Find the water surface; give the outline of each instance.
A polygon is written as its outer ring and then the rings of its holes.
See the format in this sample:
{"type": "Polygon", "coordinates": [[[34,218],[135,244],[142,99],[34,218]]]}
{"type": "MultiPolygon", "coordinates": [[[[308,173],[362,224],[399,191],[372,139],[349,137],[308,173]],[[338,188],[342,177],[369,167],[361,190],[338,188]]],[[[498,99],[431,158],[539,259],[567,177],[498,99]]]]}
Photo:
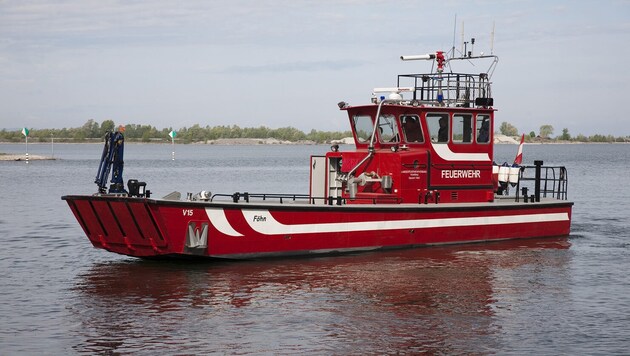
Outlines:
{"type": "MultiPolygon", "coordinates": [[[[55,144],[56,161],[0,162],[0,242],[0,354],[210,354],[313,353],[320,354],[445,353],[488,354],[624,354],[630,344],[630,251],[628,213],[630,206],[630,189],[624,184],[630,174],[630,145],[525,145],[525,164],[539,158],[552,165],[566,164],[569,174],[569,198],[575,202],[571,237],[442,247],[329,257],[283,259],[229,263],[158,263],[120,256],[92,248],[61,196],[65,194],[90,194],[96,191],[94,180],[102,147],[98,145],[55,144]]],[[[176,161],[171,161],[171,145],[126,144],[124,177],[143,180],[156,197],[177,190],[183,193],[210,189],[213,193],[254,192],[307,193],[309,154],[324,154],[328,146],[238,146],[176,145],[176,161]]],[[[512,161],[517,146],[496,146],[496,162],[512,161]]],[[[29,154],[51,155],[50,144],[29,144],[29,154]]],[[[24,145],[0,144],[0,152],[23,152],[24,145]]]]}

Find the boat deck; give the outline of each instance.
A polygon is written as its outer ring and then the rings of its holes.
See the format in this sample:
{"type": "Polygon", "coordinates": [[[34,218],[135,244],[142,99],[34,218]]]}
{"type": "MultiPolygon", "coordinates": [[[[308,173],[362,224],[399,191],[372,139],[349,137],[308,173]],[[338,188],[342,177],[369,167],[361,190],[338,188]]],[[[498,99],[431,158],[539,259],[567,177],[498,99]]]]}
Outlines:
{"type": "Polygon", "coordinates": [[[264,208],[271,208],[275,210],[291,209],[308,210],[335,210],[339,211],[350,210],[390,210],[394,211],[409,210],[467,210],[488,209],[492,210],[497,209],[510,209],[517,208],[521,209],[528,206],[536,207],[547,206],[572,206],[574,202],[552,198],[541,198],[539,203],[528,199],[526,203],[521,197],[520,201],[516,201],[514,197],[500,197],[491,202],[449,203],[441,203],[437,204],[433,203],[423,204],[413,203],[391,204],[373,203],[375,204],[313,204],[306,200],[290,199],[291,196],[286,196],[285,199],[262,200],[258,199],[251,199],[248,201],[240,200],[236,202],[224,200],[204,201],[173,200],[155,199],[147,199],[149,204],[166,205],[197,205],[208,207],[215,207],[228,208],[232,207],[257,209],[264,208]]]}

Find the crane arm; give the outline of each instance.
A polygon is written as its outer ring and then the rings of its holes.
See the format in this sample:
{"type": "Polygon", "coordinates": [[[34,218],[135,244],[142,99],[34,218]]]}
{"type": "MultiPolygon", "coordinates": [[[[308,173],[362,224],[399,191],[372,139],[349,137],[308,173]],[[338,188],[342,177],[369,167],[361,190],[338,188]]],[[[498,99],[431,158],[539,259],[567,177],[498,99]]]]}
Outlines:
{"type": "Polygon", "coordinates": [[[124,136],[122,132],[118,132],[108,131],[105,137],[105,142],[98,171],[96,177],[95,182],[98,186],[98,193],[105,194],[107,187],[107,181],[111,170],[112,173],[111,182],[109,189],[109,193],[128,193],[124,188],[123,178],[122,176],[124,163],[123,159],[124,147],[124,136]]]}

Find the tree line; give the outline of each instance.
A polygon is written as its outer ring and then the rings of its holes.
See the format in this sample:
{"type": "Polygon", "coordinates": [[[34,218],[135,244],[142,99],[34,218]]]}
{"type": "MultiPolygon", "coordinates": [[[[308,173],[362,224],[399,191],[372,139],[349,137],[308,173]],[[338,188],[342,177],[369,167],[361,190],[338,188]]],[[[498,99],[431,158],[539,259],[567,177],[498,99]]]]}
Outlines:
{"type": "MultiPolygon", "coordinates": [[[[195,125],[178,129],[175,139],[177,143],[205,142],[220,139],[253,138],[262,139],[273,138],[278,140],[295,142],[300,141],[312,141],[318,143],[323,143],[352,136],[351,131],[335,132],[312,130],[308,134],[294,127],[270,128],[264,126],[242,128],[236,125],[228,126],[203,126],[195,125]]],[[[55,129],[31,129],[29,133],[29,141],[38,142],[48,142],[52,139],[67,142],[97,142],[103,139],[107,132],[117,128],[113,120],[105,120],[99,124],[91,118],[82,127],[55,129]]],[[[174,129],[171,127],[160,129],[150,125],[128,124],[125,127],[125,140],[133,142],[172,142],[169,133],[174,129]]],[[[11,142],[19,142],[25,140],[20,130],[8,131],[4,128],[0,133],[0,141],[11,142]]]]}
{"type": "MultiPolygon", "coordinates": [[[[351,131],[339,132],[312,130],[308,133],[292,127],[286,127],[273,129],[263,126],[242,128],[236,125],[228,126],[202,126],[196,124],[188,128],[184,127],[177,131],[176,142],[182,143],[205,142],[220,139],[254,138],[261,139],[273,138],[278,140],[295,142],[300,141],[312,141],[318,143],[324,143],[352,136],[351,131]]],[[[28,136],[34,142],[48,142],[52,139],[68,142],[97,142],[103,139],[106,133],[115,129],[115,124],[113,120],[105,120],[99,124],[91,118],[82,127],[55,129],[31,129],[28,136]]],[[[582,135],[572,136],[567,128],[563,128],[561,135],[553,137],[554,129],[552,125],[541,125],[538,133],[531,131],[526,137],[526,142],[545,141],[594,142],[630,142],[630,136],[618,136],[597,134],[589,136],[582,135]]],[[[171,142],[169,134],[174,128],[171,127],[160,129],[150,125],[128,124],[125,127],[125,137],[128,141],[137,142],[171,142]]],[[[0,133],[0,141],[7,142],[21,142],[24,138],[20,130],[14,130],[8,131],[4,128],[0,133]]],[[[520,136],[519,130],[513,125],[507,122],[502,122],[498,129],[499,133],[508,136],[520,136]]]]}
{"type": "MultiPolygon", "coordinates": [[[[630,142],[630,136],[621,136],[615,137],[612,135],[604,135],[598,134],[587,136],[580,134],[574,137],[569,132],[569,128],[563,128],[561,135],[553,137],[554,129],[552,125],[547,124],[540,126],[538,134],[532,130],[528,135],[525,135],[525,142],[546,141],[558,141],[581,142],[593,142],[598,143],[605,142],[609,143],[616,142],[630,142]]],[[[499,133],[508,136],[520,136],[519,130],[511,124],[503,121],[499,128],[499,133]]]]}

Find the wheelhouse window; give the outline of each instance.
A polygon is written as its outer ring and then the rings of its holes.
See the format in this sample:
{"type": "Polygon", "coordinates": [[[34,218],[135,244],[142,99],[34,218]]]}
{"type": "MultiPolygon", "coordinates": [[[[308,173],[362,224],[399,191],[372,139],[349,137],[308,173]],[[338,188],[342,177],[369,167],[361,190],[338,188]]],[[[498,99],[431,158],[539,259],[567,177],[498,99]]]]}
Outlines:
{"type": "Polygon", "coordinates": [[[405,141],[411,143],[420,143],[424,142],[422,130],[420,122],[420,118],[416,115],[406,115],[401,117],[403,132],[405,137],[405,141]]]}
{"type": "Polygon", "coordinates": [[[358,115],[353,117],[354,130],[356,134],[357,141],[360,143],[365,143],[369,142],[372,134],[373,129],[373,125],[372,118],[367,115],[358,115]]]}
{"type": "Polygon", "coordinates": [[[472,143],[473,119],[471,114],[454,114],[452,124],[452,141],[456,143],[472,143]]]}
{"type": "Polygon", "coordinates": [[[490,127],[491,129],[490,116],[488,115],[477,115],[476,120],[476,138],[478,143],[489,143],[490,137],[490,127]]]}
{"type": "Polygon", "coordinates": [[[449,136],[449,114],[444,114],[430,113],[426,115],[426,120],[430,136],[432,142],[437,143],[447,143],[449,136]]]}
{"type": "Polygon", "coordinates": [[[398,134],[398,126],[395,117],[392,115],[381,115],[379,118],[378,129],[381,142],[396,142],[400,141],[398,134]]]}

